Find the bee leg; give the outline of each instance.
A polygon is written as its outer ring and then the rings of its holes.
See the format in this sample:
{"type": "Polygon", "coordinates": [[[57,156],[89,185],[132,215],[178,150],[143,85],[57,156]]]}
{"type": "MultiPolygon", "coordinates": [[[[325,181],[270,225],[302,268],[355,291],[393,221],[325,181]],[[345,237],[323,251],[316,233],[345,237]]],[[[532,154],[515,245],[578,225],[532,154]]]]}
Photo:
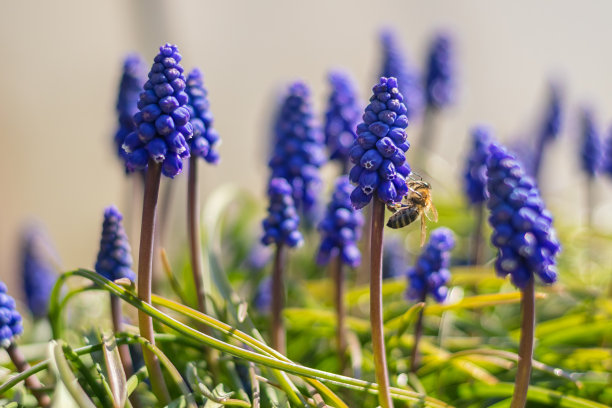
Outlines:
{"type": "Polygon", "coordinates": [[[424,213],[421,213],[420,217],[421,225],[421,245],[419,246],[423,247],[426,239],[426,224],[425,217],[424,213]]]}

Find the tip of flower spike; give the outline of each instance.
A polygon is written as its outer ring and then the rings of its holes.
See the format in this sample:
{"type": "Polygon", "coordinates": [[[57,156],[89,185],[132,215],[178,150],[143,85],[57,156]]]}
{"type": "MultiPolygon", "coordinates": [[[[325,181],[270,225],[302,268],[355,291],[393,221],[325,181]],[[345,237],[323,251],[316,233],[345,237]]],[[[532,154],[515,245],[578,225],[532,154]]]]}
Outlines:
{"type": "Polygon", "coordinates": [[[112,218],[116,220],[117,221],[121,221],[123,218],[122,214],[121,214],[118,209],[115,205],[111,205],[107,207],[106,207],[104,211],[104,217],[107,218],[112,218]]]}
{"type": "Polygon", "coordinates": [[[291,84],[289,88],[289,93],[292,95],[301,97],[306,98],[310,96],[310,90],[306,83],[300,80],[298,80],[291,84]]]}
{"type": "Polygon", "coordinates": [[[124,278],[134,281],[136,277],[131,268],[132,264],[131,249],[125,231],[121,222],[123,217],[116,206],[112,205],[105,208],[99,251],[95,266],[96,272],[108,279],[113,281],[124,278]]]}

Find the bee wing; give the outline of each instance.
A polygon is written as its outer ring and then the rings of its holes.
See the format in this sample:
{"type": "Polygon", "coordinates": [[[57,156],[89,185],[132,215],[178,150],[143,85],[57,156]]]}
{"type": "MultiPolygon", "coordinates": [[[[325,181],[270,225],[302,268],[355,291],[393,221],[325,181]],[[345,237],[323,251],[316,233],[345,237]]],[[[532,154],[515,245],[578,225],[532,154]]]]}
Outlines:
{"type": "Polygon", "coordinates": [[[434,222],[438,222],[438,213],[433,203],[430,203],[425,211],[425,213],[428,219],[434,222]]]}
{"type": "Polygon", "coordinates": [[[421,227],[421,242],[420,246],[423,247],[426,239],[426,225],[425,216],[423,213],[420,215],[421,227]]]}

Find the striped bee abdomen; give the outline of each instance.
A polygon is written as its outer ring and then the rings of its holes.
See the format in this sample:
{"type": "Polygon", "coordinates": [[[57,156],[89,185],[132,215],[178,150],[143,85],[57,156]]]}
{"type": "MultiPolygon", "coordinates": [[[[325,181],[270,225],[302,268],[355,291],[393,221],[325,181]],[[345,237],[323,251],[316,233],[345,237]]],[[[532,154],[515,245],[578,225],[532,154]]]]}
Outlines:
{"type": "Polygon", "coordinates": [[[390,217],[387,223],[387,226],[394,229],[398,229],[406,226],[413,222],[418,218],[419,214],[419,207],[413,206],[408,207],[404,207],[400,209],[390,217]]]}

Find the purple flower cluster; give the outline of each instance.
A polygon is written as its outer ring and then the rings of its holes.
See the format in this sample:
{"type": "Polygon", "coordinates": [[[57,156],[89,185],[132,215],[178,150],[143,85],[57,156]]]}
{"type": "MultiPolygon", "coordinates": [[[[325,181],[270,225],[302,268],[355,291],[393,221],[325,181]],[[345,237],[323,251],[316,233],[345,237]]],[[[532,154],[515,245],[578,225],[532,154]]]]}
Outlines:
{"type": "Polygon", "coordinates": [[[420,76],[416,69],[409,64],[393,30],[386,30],[382,32],[380,39],[383,51],[383,65],[381,71],[381,76],[386,77],[393,77],[397,78],[399,89],[404,98],[403,101],[407,109],[406,113],[407,119],[412,119],[420,115],[422,111],[424,102],[424,94],[420,76]]]}
{"type": "Polygon", "coordinates": [[[450,279],[450,252],[453,248],[455,244],[453,232],[445,227],[435,229],[431,232],[429,240],[423,251],[416,261],[416,265],[408,270],[409,287],[407,291],[407,296],[410,300],[417,301],[424,301],[428,293],[432,295],[437,302],[443,302],[447,295],[448,289],[445,285],[450,279]]]}
{"type": "Polygon", "coordinates": [[[562,104],[561,91],[558,86],[552,84],[550,91],[549,103],[546,110],[543,123],[542,122],[541,137],[544,143],[556,139],[560,133],[562,124],[562,104]]]}
{"type": "Polygon", "coordinates": [[[357,95],[356,87],[351,77],[347,74],[342,72],[337,71],[330,73],[328,78],[332,91],[329,97],[328,104],[328,109],[325,115],[324,133],[325,135],[325,144],[329,150],[329,156],[330,160],[336,160],[344,164],[348,162],[349,152],[356,138],[356,133],[355,129],[359,120],[361,109],[360,102],[357,95]]]}
{"type": "Polygon", "coordinates": [[[219,155],[215,148],[215,146],[219,140],[219,135],[213,127],[213,116],[210,110],[210,104],[207,95],[208,93],[203,84],[203,76],[199,69],[195,68],[189,74],[187,78],[185,90],[189,98],[189,102],[186,106],[189,111],[191,123],[193,127],[193,136],[189,141],[190,153],[204,159],[209,163],[216,164],[219,162],[219,155]]]}
{"type": "Polygon", "coordinates": [[[391,279],[403,276],[405,270],[405,266],[408,261],[407,253],[402,241],[399,237],[393,235],[385,238],[383,245],[383,265],[382,269],[383,279],[391,279]]]}
{"type": "Polygon", "coordinates": [[[327,209],[325,216],[318,226],[322,236],[322,241],[318,250],[317,261],[318,265],[327,265],[332,257],[339,255],[342,262],[351,267],[357,267],[361,261],[361,256],[357,243],[361,235],[361,228],[364,222],[362,214],[351,207],[350,195],[352,188],[347,176],[341,176],[337,181],[332,197],[327,209]]]}
{"type": "Polygon", "coordinates": [[[605,153],[604,151],[605,158],[604,163],[603,170],[608,176],[612,177],[612,131],[609,137],[606,139],[605,144],[605,153]]]}
{"type": "Polygon", "coordinates": [[[19,335],[23,332],[22,317],[16,309],[16,303],[14,299],[7,294],[7,286],[2,282],[0,282],[0,346],[7,348],[14,339],[14,337],[19,335]]]}
{"type": "Polygon", "coordinates": [[[187,141],[192,137],[193,129],[187,107],[188,95],[184,92],[186,85],[183,73],[183,67],[179,64],[182,58],[175,45],[167,44],[159,48],[160,52],[155,58],[137,105],[139,110],[134,116],[134,121],[137,129],[125,137],[123,148],[127,153],[126,166],[131,170],[139,170],[147,167],[149,159],[162,164],[162,173],[166,176],[172,178],[181,173],[183,165],[182,160],[190,156],[189,147],[187,141]]]}
{"type": "MultiPolygon", "coordinates": [[[[143,79],[143,63],[139,55],[135,54],[131,54],[125,58],[123,66],[123,72],[120,83],[118,96],[116,104],[116,109],[118,120],[118,128],[114,137],[114,141],[120,158],[125,162],[127,154],[122,147],[126,136],[136,130],[133,118],[138,109],[137,106],[139,95],[142,89],[143,79]]],[[[131,171],[126,166],[126,172],[131,171]]]]}
{"type": "Polygon", "coordinates": [[[450,37],[445,34],[438,34],[434,39],[430,48],[428,58],[427,71],[425,81],[425,90],[427,105],[431,108],[443,108],[453,103],[455,95],[455,71],[453,49],[453,45],[450,37]]]}
{"type": "Polygon", "coordinates": [[[582,114],[581,122],[582,136],[581,164],[584,171],[585,171],[589,178],[594,178],[601,168],[603,159],[603,148],[599,132],[596,126],[592,112],[588,110],[584,110],[582,114]]]}
{"type": "Polygon", "coordinates": [[[513,284],[519,288],[524,288],[535,272],[543,282],[549,284],[555,282],[558,277],[555,270],[556,256],[561,248],[552,225],[552,216],[546,209],[533,180],[525,174],[518,161],[501,146],[493,141],[490,145],[490,154],[487,164],[487,188],[490,196],[487,202],[490,213],[489,221],[493,229],[492,244],[500,250],[495,264],[497,273],[503,277],[510,274],[513,284]]]}
{"type": "Polygon", "coordinates": [[[272,178],[269,183],[268,190],[268,195],[270,200],[270,204],[268,208],[268,216],[263,222],[264,235],[261,242],[265,245],[269,245],[274,243],[278,245],[284,244],[290,247],[300,246],[303,242],[302,236],[298,229],[299,223],[299,217],[293,201],[291,185],[284,178],[272,178]]]}
{"type": "Polygon", "coordinates": [[[350,160],[355,164],[349,174],[350,181],[358,185],[351,194],[351,199],[354,209],[360,209],[367,205],[375,195],[387,204],[392,204],[401,200],[408,190],[405,179],[410,173],[411,169],[406,160],[405,154],[409,147],[405,130],[408,125],[407,110],[403,102],[403,97],[397,87],[398,83],[395,78],[381,77],[379,83],[373,87],[373,94],[363,116],[363,122],[357,126],[357,138],[350,152],[350,160]]]}
{"type": "Polygon", "coordinates": [[[292,188],[295,205],[306,213],[310,212],[316,205],[320,183],[319,168],[325,161],[325,156],[323,148],[323,138],[319,128],[315,124],[310,92],[309,88],[302,82],[296,82],[290,86],[289,91],[282,105],[275,128],[276,140],[272,157],[269,163],[273,178],[283,178],[287,180],[292,188]]]}
{"type": "Polygon", "coordinates": [[[57,279],[57,275],[53,263],[54,250],[51,245],[43,230],[33,225],[25,231],[23,238],[21,250],[23,287],[27,306],[34,318],[43,318],[47,316],[50,295],[57,279]]]}
{"type": "Polygon", "coordinates": [[[484,202],[488,196],[486,188],[486,163],[489,153],[489,145],[491,141],[491,132],[487,127],[479,126],[472,130],[472,140],[473,142],[472,149],[468,156],[467,165],[464,175],[464,183],[467,196],[471,205],[484,202]]]}
{"type": "Polygon", "coordinates": [[[122,223],[122,216],[116,207],[110,206],[105,209],[100,246],[95,267],[96,272],[108,279],[112,281],[123,278],[127,278],[134,282],[136,277],[132,269],[132,264],[131,249],[124,229],[122,223]]]}

